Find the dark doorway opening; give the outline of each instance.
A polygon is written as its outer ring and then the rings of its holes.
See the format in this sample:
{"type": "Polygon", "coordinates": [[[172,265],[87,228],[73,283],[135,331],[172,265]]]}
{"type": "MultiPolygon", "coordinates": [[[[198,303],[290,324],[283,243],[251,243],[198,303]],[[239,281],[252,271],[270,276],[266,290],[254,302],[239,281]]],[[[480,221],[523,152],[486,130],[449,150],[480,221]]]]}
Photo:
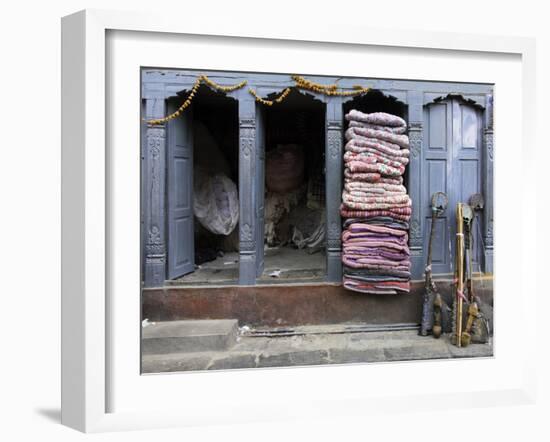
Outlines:
{"type": "Polygon", "coordinates": [[[284,101],[262,108],[260,117],[264,120],[265,160],[265,207],[264,270],[258,279],[258,283],[277,283],[322,281],[326,280],[326,250],[325,157],[325,117],[326,107],[324,103],[293,89],[284,101]]]}

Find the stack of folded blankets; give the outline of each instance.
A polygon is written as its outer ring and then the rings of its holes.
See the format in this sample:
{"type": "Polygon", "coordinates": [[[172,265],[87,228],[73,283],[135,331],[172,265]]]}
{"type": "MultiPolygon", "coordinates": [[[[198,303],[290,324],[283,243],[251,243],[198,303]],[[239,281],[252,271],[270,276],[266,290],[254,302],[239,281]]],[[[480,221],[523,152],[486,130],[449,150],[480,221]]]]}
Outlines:
{"type": "Polygon", "coordinates": [[[406,122],[400,117],[385,113],[363,113],[352,109],[346,116],[349,126],[346,132],[344,187],[342,198],[341,214],[344,219],[342,238],[343,246],[342,258],[344,266],[344,288],[364,293],[387,294],[408,293],[410,288],[410,255],[408,245],[408,233],[411,210],[411,201],[403,184],[403,174],[409,159],[409,139],[405,134],[407,129],[406,122]]]}

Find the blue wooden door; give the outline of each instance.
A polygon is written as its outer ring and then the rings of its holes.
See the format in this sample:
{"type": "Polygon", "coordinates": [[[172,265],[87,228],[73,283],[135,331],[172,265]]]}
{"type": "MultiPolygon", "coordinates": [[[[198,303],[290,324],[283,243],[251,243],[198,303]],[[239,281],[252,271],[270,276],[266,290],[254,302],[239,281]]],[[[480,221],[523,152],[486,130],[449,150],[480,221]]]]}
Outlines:
{"type": "MultiPolygon", "coordinates": [[[[192,111],[188,107],[181,116],[168,122],[167,133],[167,180],[168,248],[168,266],[167,273],[170,280],[194,271],[194,226],[192,189],[193,191],[193,146],[192,111]]],[[[169,113],[176,110],[169,105],[167,108],[169,113]]]]}
{"type": "MultiPolygon", "coordinates": [[[[453,273],[454,267],[456,224],[456,206],[458,202],[468,203],[470,196],[475,193],[481,193],[481,165],[482,157],[481,132],[482,128],[481,111],[458,98],[454,98],[427,105],[424,110],[424,136],[422,152],[421,191],[421,202],[423,223],[424,255],[427,259],[427,250],[431,226],[431,209],[430,202],[432,194],[439,191],[447,193],[448,201],[447,211],[436,220],[432,257],[432,270],[434,274],[444,274],[453,273]]],[[[481,241],[476,234],[474,243],[475,247],[473,255],[474,269],[478,271],[481,253],[481,241]]]]}
{"type": "Polygon", "coordinates": [[[264,267],[264,247],[265,225],[265,206],[264,202],[265,198],[265,129],[264,114],[260,104],[256,104],[256,151],[256,167],[254,195],[256,215],[256,276],[258,277],[263,273],[264,267]]]}

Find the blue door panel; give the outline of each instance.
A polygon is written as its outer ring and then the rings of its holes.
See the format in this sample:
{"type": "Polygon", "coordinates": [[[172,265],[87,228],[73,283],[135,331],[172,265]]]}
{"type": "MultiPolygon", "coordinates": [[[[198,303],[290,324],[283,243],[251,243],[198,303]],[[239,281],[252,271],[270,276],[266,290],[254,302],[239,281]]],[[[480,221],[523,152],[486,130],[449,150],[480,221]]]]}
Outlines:
{"type": "MultiPolygon", "coordinates": [[[[449,193],[450,183],[450,171],[451,165],[450,156],[452,141],[452,111],[448,103],[443,102],[431,105],[425,108],[424,113],[425,126],[421,170],[421,203],[424,221],[424,242],[425,258],[427,258],[427,251],[431,225],[431,208],[430,204],[432,193],[441,192],[449,193]]],[[[437,221],[435,225],[434,241],[432,247],[432,270],[434,274],[450,272],[449,246],[450,224],[449,213],[444,213],[437,221]]]]}
{"type": "MultiPolygon", "coordinates": [[[[167,129],[168,152],[167,163],[167,176],[168,184],[167,191],[168,213],[168,270],[167,275],[169,279],[177,278],[194,271],[194,226],[192,189],[193,191],[193,151],[192,118],[191,110],[187,109],[181,117],[169,121],[167,129]]],[[[168,110],[169,114],[175,110],[169,105],[168,110]]]]}

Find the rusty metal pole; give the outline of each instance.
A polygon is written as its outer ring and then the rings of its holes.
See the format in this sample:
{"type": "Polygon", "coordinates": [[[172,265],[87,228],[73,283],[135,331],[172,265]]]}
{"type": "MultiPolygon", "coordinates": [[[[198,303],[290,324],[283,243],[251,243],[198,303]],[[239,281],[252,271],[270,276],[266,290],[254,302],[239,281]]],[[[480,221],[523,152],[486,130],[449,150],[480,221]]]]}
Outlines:
{"type": "Polygon", "coordinates": [[[462,203],[458,203],[456,213],[457,226],[456,241],[456,247],[457,251],[456,256],[457,261],[456,265],[457,273],[457,283],[456,294],[457,298],[456,327],[456,345],[461,348],[462,322],[463,299],[464,265],[464,244],[463,221],[463,210],[462,203]]]}

